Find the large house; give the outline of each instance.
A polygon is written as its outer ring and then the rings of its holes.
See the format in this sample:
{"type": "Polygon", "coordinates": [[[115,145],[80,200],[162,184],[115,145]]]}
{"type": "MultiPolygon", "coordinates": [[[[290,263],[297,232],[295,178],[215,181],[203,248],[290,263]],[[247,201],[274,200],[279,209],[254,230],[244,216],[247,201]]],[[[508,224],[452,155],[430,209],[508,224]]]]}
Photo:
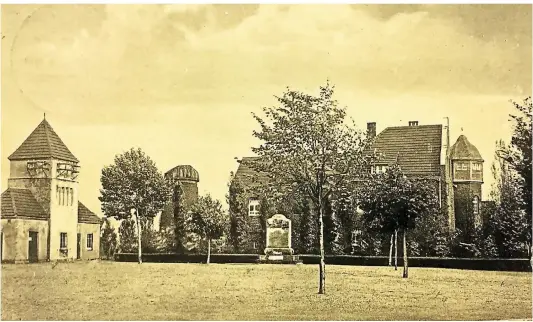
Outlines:
{"type": "Polygon", "coordinates": [[[7,189],[1,195],[1,258],[3,262],[29,262],[99,258],[100,244],[100,227],[101,219],[92,212],[78,200],[78,187],[79,161],[66,146],[47,121],[43,120],[13,154],[8,157],[10,164],[10,175],[7,189]]]}
{"type": "MultiPolygon", "coordinates": [[[[410,121],[407,126],[386,127],[381,133],[376,134],[376,122],[367,123],[367,135],[373,142],[369,152],[374,155],[370,171],[374,173],[381,173],[396,162],[407,177],[428,179],[435,183],[435,193],[441,207],[445,208],[448,215],[449,230],[459,229],[468,234],[475,227],[481,224],[480,208],[482,195],[481,190],[483,182],[483,160],[477,148],[469,142],[465,135],[460,135],[455,143],[450,148],[449,135],[449,126],[440,124],[432,125],[419,125],[417,121],[410,121]]],[[[255,171],[252,163],[260,161],[257,157],[246,157],[239,161],[239,166],[233,179],[248,187],[258,184],[266,180],[265,174],[255,171]]],[[[257,222],[259,201],[254,195],[249,197],[249,219],[251,223],[257,222]]]]}

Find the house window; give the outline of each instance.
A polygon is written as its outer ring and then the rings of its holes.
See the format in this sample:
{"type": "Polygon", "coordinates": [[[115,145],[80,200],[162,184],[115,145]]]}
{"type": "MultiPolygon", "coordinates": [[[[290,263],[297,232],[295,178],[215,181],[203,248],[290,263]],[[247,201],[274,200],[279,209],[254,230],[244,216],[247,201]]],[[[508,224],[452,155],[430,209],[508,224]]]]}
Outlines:
{"type": "Polygon", "coordinates": [[[384,165],[377,165],[372,167],[372,174],[379,174],[384,173],[386,172],[388,167],[384,165]]]}
{"type": "Polygon", "coordinates": [[[87,250],[93,250],[93,234],[87,234],[87,250]]]}
{"type": "Polygon", "coordinates": [[[481,168],[481,164],[479,163],[474,163],[472,167],[472,169],[476,171],[480,171],[482,170],[481,168]]]}
{"type": "Polygon", "coordinates": [[[67,233],[60,233],[60,249],[66,249],[67,247],[67,233]]]}
{"type": "Polygon", "coordinates": [[[69,188],[70,190],[70,204],[72,207],[73,203],[73,188],[69,188]]]}
{"type": "Polygon", "coordinates": [[[56,201],[59,205],[60,203],[60,187],[58,186],[56,186],[56,201]]]}
{"type": "Polygon", "coordinates": [[[250,199],[249,202],[249,216],[260,216],[259,209],[259,200],[255,199],[250,199]]]}
{"type": "Polygon", "coordinates": [[[61,189],[61,205],[65,205],[65,189],[63,186],[61,189]]]}

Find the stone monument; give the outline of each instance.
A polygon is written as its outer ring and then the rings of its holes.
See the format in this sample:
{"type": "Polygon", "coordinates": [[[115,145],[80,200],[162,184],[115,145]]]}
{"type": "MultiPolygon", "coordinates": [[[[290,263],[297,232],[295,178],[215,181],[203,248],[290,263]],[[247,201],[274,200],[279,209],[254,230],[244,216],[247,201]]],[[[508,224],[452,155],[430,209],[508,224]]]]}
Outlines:
{"type": "Polygon", "coordinates": [[[267,220],[266,235],[266,242],[265,255],[261,257],[260,261],[272,263],[274,262],[281,263],[298,263],[298,257],[293,254],[294,252],[291,246],[291,220],[280,214],[276,214],[267,220]]]}

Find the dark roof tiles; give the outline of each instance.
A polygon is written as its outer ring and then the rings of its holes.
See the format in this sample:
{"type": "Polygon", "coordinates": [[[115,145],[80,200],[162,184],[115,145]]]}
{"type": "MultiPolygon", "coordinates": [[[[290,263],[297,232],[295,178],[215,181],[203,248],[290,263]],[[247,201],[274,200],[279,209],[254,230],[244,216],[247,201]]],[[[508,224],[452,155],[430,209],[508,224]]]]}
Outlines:
{"type": "Polygon", "coordinates": [[[9,188],[1,194],[1,218],[6,219],[22,218],[40,220],[47,220],[48,216],[37,200],[35,198],[31,191],[27,189],[9,188]]]}
{"type": "Polygon", "coordinates": [[[373,144],[371,153],[376,153],[379,157],[376,164],[391,165],[397,162],[402,170],[406,175],[421,176],[440,176],[440,170],[442,139],[442,125],[422,125],[415,126],[388,127],[377,135],[373,144]]]}
{"type": "Polygon", "coordinates": [[[101,220],[101,218],[96,215],[92,212],[84,205],[80,202],[78,202],[78,223],[96,224],[100,224],[101,220]]]}
{"type": "Polygon", "coordinates": [[[79,160],[73,155],[47,121],[44,119],[15,151],[15,152],[8,157],[9,160],[22,160],[46,158],[47,159],[51,158],[74,162],[79,162],[79,160]]]}
{"type": "MultiPolygon", "coordinates": [[[[32,192],[28,189],[9,188],[1,194],[1,210],[0,217],[4,219],[16,219],[18,218],[23,219],[48,220],[49,216],[44,210],[39,202],[35,198],[32,192]]],[[[80,202],[78,202],[78,223],[100,224],[100,218],[92,212],[84,205],[80,202]]]]}

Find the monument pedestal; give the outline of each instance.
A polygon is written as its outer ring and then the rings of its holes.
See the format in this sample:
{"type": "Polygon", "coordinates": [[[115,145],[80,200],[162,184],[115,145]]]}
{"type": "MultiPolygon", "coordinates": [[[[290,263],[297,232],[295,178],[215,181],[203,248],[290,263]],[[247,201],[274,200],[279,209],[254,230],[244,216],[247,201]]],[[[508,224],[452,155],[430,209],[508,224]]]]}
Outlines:
{"type": "Polygon", "coordinates": [[[301,262],[298,257],[299,256],[294,255],[294,251],[291,247],[291,221],[282,215],[278,214],[273,216],[267,220],[267,237],[265,255],[260,256],[259,263],[297,264],[301,262]]]}

